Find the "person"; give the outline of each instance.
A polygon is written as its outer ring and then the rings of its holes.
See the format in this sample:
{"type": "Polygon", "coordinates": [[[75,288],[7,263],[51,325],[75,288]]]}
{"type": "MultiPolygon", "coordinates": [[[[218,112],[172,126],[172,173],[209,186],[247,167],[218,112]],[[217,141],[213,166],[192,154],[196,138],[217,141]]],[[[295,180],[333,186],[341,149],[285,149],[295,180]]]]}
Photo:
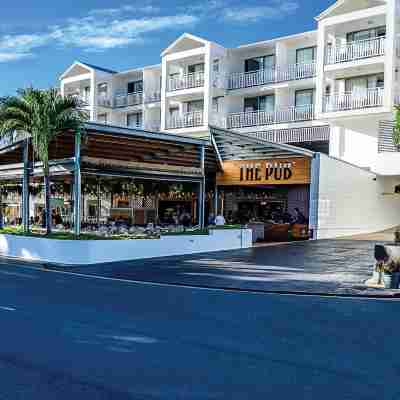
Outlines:
{"type": "Polygon", "coordinates": [[[225,225],[226,222],[224,216],[222,214],[218,214],[215,219],[215,225],[217,226],[221,226],[225,225]]]}
{"type": "Polygon", "coordinates": [[[180,219],[180,223],[185,227],[189,227],[191,223],[191,216],[185,209],[181,215],[180,219]]]}
{"type": "Polygon", "coordinates": [[[208,225],[213,225],[215,221],[215,217],[213,213],[210,213],[208,217],[208,225]]]}
{"type": "Polygon", "coordinates": [[[295,215],[293,223],[297,224],[301,224],[303,225],[307,223],[307,219],[306,218],[298,208],[297,207],[293,210],[295,211],[295,215]]]}

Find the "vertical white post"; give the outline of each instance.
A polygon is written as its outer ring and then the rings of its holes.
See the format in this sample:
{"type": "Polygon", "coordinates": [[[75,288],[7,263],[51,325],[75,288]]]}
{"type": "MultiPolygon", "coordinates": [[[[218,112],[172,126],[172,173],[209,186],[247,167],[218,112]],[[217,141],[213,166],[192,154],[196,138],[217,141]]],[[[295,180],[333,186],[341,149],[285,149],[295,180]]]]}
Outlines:
{"type": "Polygon", "coordinates": [[[29,169],[29,139],[26,139],[24,143],[23,154],[23,181],[22,204],[22,212],[23,228],[26,233],[29,229],[29,217],[30,219],[29,212],[29,178],[30,174],[29,169]]]}
{"type": "Polygon", "coordinates": [[[74,186],[74,232],[76,236],[79,236],[81,231],[81,171],[80,167],[81,145],[81,132],[77,131],[75,134],[75,151],[74,186]]]}
{"type": "Polygon", "coordinates": [[[166,130],[167,126],[167,122],[166,120],[168,111],[167,108],[168,104],[167,103],[166,93],[167,93],[168,72],[167,63],[167,58],[164,56],[162,59],[161,85],[161,131],[162,131],[166,130]]]}

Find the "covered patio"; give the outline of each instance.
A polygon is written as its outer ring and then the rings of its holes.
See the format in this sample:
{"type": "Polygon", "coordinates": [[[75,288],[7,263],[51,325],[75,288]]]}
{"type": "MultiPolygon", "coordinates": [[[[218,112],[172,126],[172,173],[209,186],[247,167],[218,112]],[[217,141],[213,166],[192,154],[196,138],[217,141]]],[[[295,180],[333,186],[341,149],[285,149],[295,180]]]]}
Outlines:
{"type": "MultiPolygon", "coordinates": [[[[204,228],[207,211],[212,205],[213,187],[217,165],[212,148],[204,140],[91,123],[85,125],[85,134],[81,139],[75,132],[66,132],[57,136],[50,146],[50,168],[52,223],[54,229],[74,232],[77,236],[82,232],[95,232],[104,236],[162,230],[182,230],[204,228]]],[[[23,225],[25,229],[33,225],[38,230],[42,228],[44,203],[43,186],[43,173],[41,163],[34,157],[32,145],[29,137],[0,149],[0,170],[1,200],[5,225],[23,225]]]]}

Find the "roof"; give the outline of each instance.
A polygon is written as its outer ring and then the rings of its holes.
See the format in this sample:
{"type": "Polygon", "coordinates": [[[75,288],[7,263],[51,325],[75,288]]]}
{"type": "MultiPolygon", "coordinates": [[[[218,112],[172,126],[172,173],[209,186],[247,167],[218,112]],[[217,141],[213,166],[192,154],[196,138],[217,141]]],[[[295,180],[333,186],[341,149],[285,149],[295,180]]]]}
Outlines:
{"type": "Polygon", "coordinates": [[[198,42],[203,45],[205,45],[210,42],[197,36],[193,35],[189,33],[184,33],[179,37],[161,53],[162,56],[166,55],[170,51],[180,42],[184,40],[189,40],[193,41],[198,42]]]}
{"type": "Polygon", "coordinates": [[[203,139],[197,139],[180,135],[142,130],[103,124],[99,123],[89,122],[85,124],[85,129],[92,131],[123,136],[138,137],[178,143],[185,144],[191,144],[201,146],[206,146],[208,143],[208,141],[203,139]]]}
{"type": "MultiPolygon", "coordinates": [[[[321,20],[330,16],[330,14],[334,13],[337,9],[351,2],[352,4],[350,5],[354,5],[352,0],[337,0],[337,1],[321,13],[316,17],[315,18],[316,21],[321,21],[321,20]]],[[[376,5],[382,4],[386,1],[384,0],[374,0],[370,1],[377,4],[376,5]]],[[[369,4],[368,0],[367,1],[369,4]]]]}
{"type": "Polygon", "coordinates": [[[91,64],[79,61],[78,61],[80,64],[90,68],[93,69],[104,72],[114,74],[119,73],[116,71],[112,70],[101,67],[91,64]]]}
{"type": "Polygon", "coordinates": [[[214,127],[210,127],[211,139],[218,158],[221,164],[225,161],[232,160],[259,159],[277,158],[298,157],[313,157],[315,152],[291,145],[283,144],[272,142],[247,134],[238,133],[233,131],[214,127]]]}

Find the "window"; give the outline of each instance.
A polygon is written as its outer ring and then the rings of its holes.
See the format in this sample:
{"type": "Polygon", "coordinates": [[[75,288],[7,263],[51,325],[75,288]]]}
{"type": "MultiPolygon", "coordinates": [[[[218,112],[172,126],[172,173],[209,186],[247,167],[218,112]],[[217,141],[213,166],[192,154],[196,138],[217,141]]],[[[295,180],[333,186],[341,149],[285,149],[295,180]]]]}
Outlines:
{"type": "Polygon", "coordinates": [[[304,48],[298,49],[296,51],[296,64],[309,64],[314,62],[316,57],[316,47],[306,47],[308,48],[304,48]]]}
{"type": "Polygon", "coordinates": [[[99,123],[107,124],[108,117],[106,113],[102,114],[98,114],[97,119],[99,123]]]}
{"type": "Polygon", "coordinates": [[[345,80],[345,92],[365,92],[367,89],[382,88],[384,87],[384,73],[380,74],[373,75],[350,78],[345,80]]]}
{"type": "Polygon", "coordinates": [[[200,63],[198,64],[189,65],[188,67],[188,74],[199,73],[204,72],[204,63],[200,63]]]}
{"type": "Polygon", "coordinates": [[[374,28],[357,31],[351,32],[347,34],[347,42],[352,42],[357,41],[368,40],[373,39],[379,37],[384,37],[386,34],[386,29],[385,25],[380,27],[374,28]]]}
{"type": "Polygon", "coordinates": [[[275,106],[275,96],[273,95],[269,95],[265,96],[261,96],[249,98],[245,98],[244,101],[244,111],[246,112],[259,111],[274,112],[275,106]]]}
{"type": "Polygon", "coordinates": [[[140,92],[143,92],[143,81],[141,80],[139,81],[137,81],[129,82],[127,86],[127,92],[128,94],[140,92]]]}
{"type": "Polygon", "coordinates": [[[313,104],[314,90],[312,89],[307,89],[305,90],[297,90],[295,93],[295,105],[296,107],[300,107],[304,106],[311,105],[313,104]]]}
{"type": "Polygon", "coordinates": [[[219,71],[219,59],[215,59],[214,61],[213,59],[213,72],[214,72],[218,73],[219,71]]]}
{"type": "Polygon", "coordinates": [[[169,109],[170,117],[173,118],[177,118],[179,115],[179,107],[172,107],[169,109]]]}
{"type": "Polygon", "coordinates": [[[90,98],[90,86],[86,86],[84,89],[84,95],[83,97],[84,101],[89,102],[90,98]]]}
{"type": "Polygon", "coordinates": [[[223,97],[224,96],[220,96],[218,97],[214,97],[212,100],[212,111],[216,113],[220,111],[221,111],[221,104],[223,97]]]}
{"type": "Polygon", "coordinates": [[[98,86],[98,95],[101,97],[107,97],[108,93],[108,84],[106,83],[100,83],[98,86]]]}
{"type": "Polygon", "coordinates": [[[127,126],[133,128],[141,128],[142,126],[142,113],[130,113],[132,114],[127,114],[127,126]]]}
{"type": "Polygon", "coordinates": [[[249,72],[267,69],[273,69],[275,65],[275,55],[268,55],[266,56],[256,57],[245,60],[245,72],[249,72]]]}
{"type": "Polygon", "coordinates": [[[190,112],[203,111],[204,107],[204,101],[202,100],[195,100],[197,101],[193,101],[187,102],[187,112],[190,112]]]}

